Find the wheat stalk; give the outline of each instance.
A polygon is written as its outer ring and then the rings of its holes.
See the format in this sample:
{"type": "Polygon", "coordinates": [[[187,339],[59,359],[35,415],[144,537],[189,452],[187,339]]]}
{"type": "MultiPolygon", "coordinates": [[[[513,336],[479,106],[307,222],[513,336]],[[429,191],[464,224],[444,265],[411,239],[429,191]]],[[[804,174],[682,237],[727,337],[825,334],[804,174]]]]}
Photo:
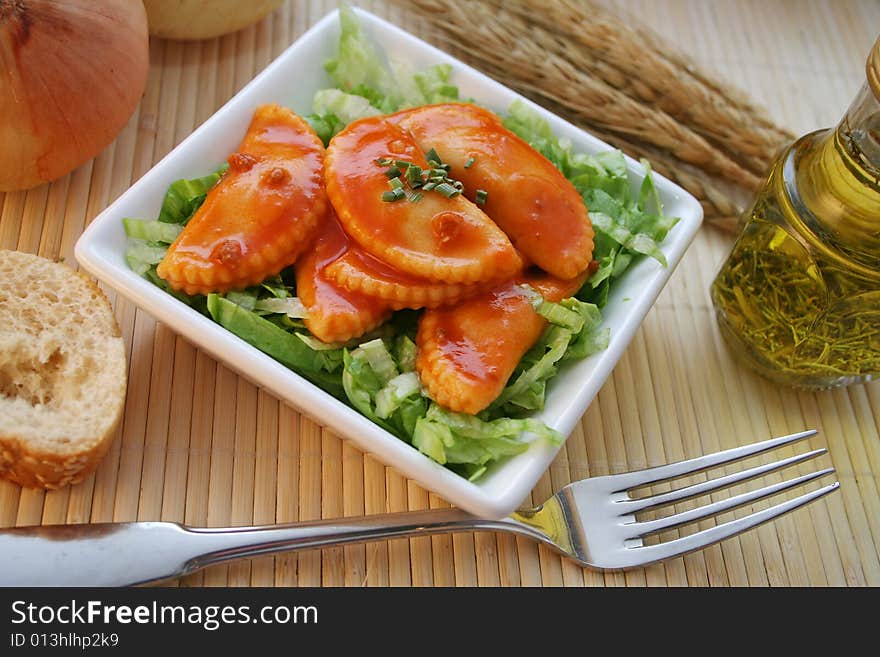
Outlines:
{"type": "Polygon", "coordinates": [[[705,71],[695,62],[659,35],[641,24],[623,9],[612,13],[604,9],[593,0],[579,0],[580,4],[572,3],[568,0],[559,1],[575,8],[589,6],[599,12],[603,12],[612,19],[617,16],[617,25],[631,28],[644,42],[646,49],[656,52],[658,56],[672,64],[680,76],[691,79],[691,83],[703,87],[709,95],[715,95],[720,103],[742,111],[747,120],[751,120],[758,127],[767,129],[771,140],[789,141],[795,136],[774,123],[761,108],[755,105],[753,101],[745,92],[718,79],[705,71]]]}
{"type": "Polygon", "coordinates": [[[791,140],[792,136],[771,123],[735,89],[721,87],[699,72],[695,64],[658,36],[638,26],[638,22],[607,10],[594,0],[505,0],[502,4],[495,0],[496,11],[514,12],[523,20],[535,22],[546,30],[564,35],[566,42],[580,44],[582,48],[568,47],[560,51],[576,66],[589,71],[607,83],[639,101],[653,104],[711,141],[753,172],[763,174],[781,145],[791,140]]]}

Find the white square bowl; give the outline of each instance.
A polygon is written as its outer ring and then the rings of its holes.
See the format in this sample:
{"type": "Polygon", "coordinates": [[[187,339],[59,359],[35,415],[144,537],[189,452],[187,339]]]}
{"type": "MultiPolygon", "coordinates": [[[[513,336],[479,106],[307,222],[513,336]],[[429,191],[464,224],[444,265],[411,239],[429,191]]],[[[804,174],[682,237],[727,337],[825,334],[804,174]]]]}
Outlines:
{"type": "MultiPolygon", "coordinates": [[[[438,464],[279,363],[131,271],[124,260],[126,238],[122,221],[123,217],[156,218],[168,185],[177,179],[197,177],[217,168],[240,143],[255,108],[262,103],[280,103],[303,115],[310,114],[314,91],[331,86],[323,67],[324,61],[335,55],[340,34],[337,11],[324,17],[94,220],[76,243],[75,258],[88,272],[245,377],[263,387],[460,508],[482,517],[502,517],[518,507],[560,449],[537,441],[527,451],[494,466],[478,482],[470,482],[438,464]]],[[[655,174],[656,185],[666,212],[681,218],[661,246],[668,261],[667,268],[648,258],[638,259],[616,283],[603,313],[603,325],[611,329],[608,349],[566,367],[548,386],[546,406],[538,417],[567,436],[571,432],[611,372],[701,224],[703,211],[697,200],[672,182],[655,174]]],[[[364,30],[380,44],[391,59],[407,60],[416,70],[442,62],[453,65],[452,82],[458,85],[462,95],[502,114],[514,100],[521,100],[547,120],[557,136],[570,139],[576,151],[595,153],[611,147],[452,57],[365,11],[356,10],[364,30]]],[[[634,187],[640,183],[646,171],[638,162],[627,158],[627,167],[634,187]]]]}

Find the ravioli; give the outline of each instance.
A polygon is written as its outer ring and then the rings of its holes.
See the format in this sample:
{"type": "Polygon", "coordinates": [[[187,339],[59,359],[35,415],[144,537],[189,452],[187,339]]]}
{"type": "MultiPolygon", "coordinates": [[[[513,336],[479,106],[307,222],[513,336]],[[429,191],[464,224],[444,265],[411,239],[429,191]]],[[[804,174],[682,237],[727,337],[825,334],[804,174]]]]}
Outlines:
{"type": "Polygon", "coordinates": [[[390,202],[383,200],[383,193],[389,192],[389,179],[385,174],[386,168],[376,162],[387,159],[407,161],[427,170],[428,162],[411,134],[380,116],[362,119],[351,124],[332,139],[327,149],[325,178],[328,196],[346,231],[364,250],[401,272],[445,283],[474,283],[513,275],[522,264],[508,237],[481,209],[461,195],[448,198],[436,192],[425,192],[418,201],[406,199],[390,202]]]}
{"type": "Polygon", "coordinates": [[[577,292],[589,274],[585,271],[573,279],[561,280],[542,272],[530,272],[523,276],[498,285],[488,292],[468,299],[454,306],[425,311],[420,319],[416,340],[418,350],[416,368],[423,386],[430,397],[442,406],[457,412],[476,414],[490,405],[501,393],[521,358],[537,341],[548,324],[532,307],[530,294],[521,284],[527,284],[538,291],[549,301],[558,301],[577,292]]]}
{"type": "Polygon", "coordinates": [[[304,323],[311,333],[324,342],[341,342],[358,337],[378,326],[390,317],[391,310],[388,304],[378,299],[344,289],[326,277],[324,273],[325,266],[347,250],[349,241],[334,213],[330,212],[318,227],[318,235],[309,249],[297,262],[294,267],[297,287],[297,294],[305,306],[307,313],[304,323]]]}
{"type": "Polygon", "coordinates": [[[406,308],[416,309],[429,308],[451,304],[485,290],[490,283],[457,284],[436,282],[402,273],[381,262],[358,247],[351,247],[325,268],[326,277],[345,289],[381,299],[387,303],[395,310],[406,308]]]}
{"type": "Polygon", "coordinates": [[[390,116],[389,120],[411,133],[421,150],[435,149],[443,161],[451,167],[451,177],[464,183],[464,196],[475,201],[479,189],[486,194],[481,207],[505,232],[518,250],[544,270],[562,279],[573,278],[586,269],[592,259],[594,232],[584,201],[571,182],[548,160],[526,142],[504,127],[499,117],[490,111],[471,104],[447,103],[404,110],[390,116]]]}
{"type": "Polygon", "coordinates": [[[255,285],[293,263],[312,239],[319,221],[325,217],[329,207],[323,184],[324,145],[308,124],[290,110],[277,105],[264,105],[257,108],[246,134],[237,151],[228,158],[229,168],[223,177],[208,193],[203,203],[171,246],[157,268],[157,273],[175,289],[191,295],[223,292],[255,285]]]}

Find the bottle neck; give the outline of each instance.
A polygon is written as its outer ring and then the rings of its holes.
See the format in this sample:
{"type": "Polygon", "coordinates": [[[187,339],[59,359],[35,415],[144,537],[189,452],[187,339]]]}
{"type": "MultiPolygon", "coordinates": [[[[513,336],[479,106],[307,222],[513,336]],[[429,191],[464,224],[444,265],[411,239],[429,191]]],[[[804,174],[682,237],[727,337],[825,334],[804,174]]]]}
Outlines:
{"type": "Polygon", "coordinates": [[[807,135],[791,152],[793,173],[795,177],[798,200],[806,211],[804,221],[808,228],[827,244],[842,252],[845,257],[873,269],[880,269],[880,103],[869,85],[865,85],[836,129],[807,135]]]}

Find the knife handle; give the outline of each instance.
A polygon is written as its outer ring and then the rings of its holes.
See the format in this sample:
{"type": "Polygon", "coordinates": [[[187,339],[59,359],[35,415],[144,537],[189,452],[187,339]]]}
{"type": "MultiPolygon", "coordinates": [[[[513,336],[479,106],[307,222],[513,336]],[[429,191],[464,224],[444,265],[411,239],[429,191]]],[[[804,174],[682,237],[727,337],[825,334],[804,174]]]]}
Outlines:
{"type": "Polygon", "coordinates": [[[126,586],[158,581],[191,573],[210,565],[237,559],[293,550],[318,548],[358,542],[477,529],[510,531],[530,535],[535,531],[512,519],[490,520],[478,518],[458,509],[439,509],[264,526],[217,528],[194,528],[172,522],[140,522],[20,527],[0,531],[0,586],[126,586]]]}

